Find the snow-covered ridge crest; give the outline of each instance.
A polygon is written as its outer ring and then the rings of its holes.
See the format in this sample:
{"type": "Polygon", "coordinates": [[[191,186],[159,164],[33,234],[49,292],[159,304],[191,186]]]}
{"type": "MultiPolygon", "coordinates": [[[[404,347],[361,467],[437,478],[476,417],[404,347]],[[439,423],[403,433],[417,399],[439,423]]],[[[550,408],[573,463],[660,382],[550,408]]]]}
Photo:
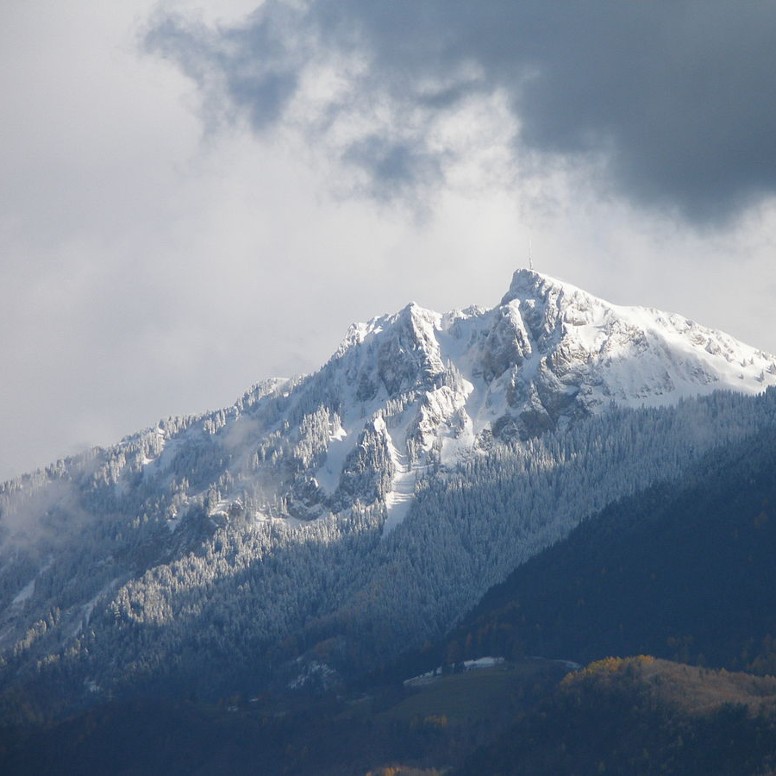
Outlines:
{"type": "Polygon", "coordinates": [[[501,306],[517,307],[521,318],[542,353],[542,366],[568,387],[579,387],[580,399],[593,411],[608,401],[623,406],[654,406],[674,403],[681,398],[705,394],[721,388],[757,394],[776,381],[776,359],[725,334],[702,326],[679,315],[650,308],[612,305],[571,285],[528,270],[517,270],[509,291],[502,300],[501,306]]]}
{"type": "MultiPolygon", "coordinates": [[[[353,325],[335,353],[318,373],[290,380],[265,381],[251,388],[234,406],[196,418],[173,419],[128,439],[80,469],[99,486],[110,482],[116,498],[160,488],[170,494],[169,527],[177,527],[188,503],[198,498],[210,512],[228,515],[236,499],[242,509],[260,514],[306,520],[349,511],[353,504],[379,505],[388,510],[388,527],[398,525],[410,506],[416,478],[430,467],[451,466],[496,439],[525,440],[613,407],[663,406],[720,389],[753,394],[776,383],[776,358],[680,316],[648,308],[615,306],[567,283],[520,268],[501,302],[491,309],[475,307],[440,314],[411,303],[398,312],[353,325]]],[[[40,481],[60,476],[54,470],[40,481]]]]}
{"type": "MultiPolygon", "coordinates": [[[[509,291],[492,310],[475,307],[440,314],[411,303],[398,312],[353,325],[335,355],[313,381],[326,381],[340,408],[336,430],[314,481],[324,496],[342,493],[342,481],[357,449],[377,445],[370,459],[385,461],[378,491],[389,512],[388,528],[397,525],[396,511],[405,514],[416,475],[428,466],[451,466],[492,438],[527,439],[613,407],[663,406],[720,389],[755,394],[776,383],[776,358],[680,316],[648,308],[615,306],[569,284],[523,268],[515,272],[509,291]]],[[[363,453],[357,466],[365,466],[363,453]]]]}
{"type": "MultiPolygon", "coordinates": [[[[722,388],[756,394],[776,382],[776,361],[773,357],[678,315],[647,308],[617,306],[597,298],[573,286],[529,270],[518,270],[501,304],[490,310],[472,308],[443,315],[411,305],[396,314],[353,327],[334,359],[348,364],[349,381],[358,380],[364,395],[382,393],[386,399],[408,389],[438,391],[444,385],[456,396],[450,401],[457,428],[470,429],[475,437],[484,431],[526,438],[584,415],[604,411],[607,406],[660,406],[722,388]]],[[[448,412],[438,421],[453,422],[448,412]]]]}
{"type": "Polygon", "coordinates": [[[112,510],[128,499],[141,514],[147,499],[162,514],[168,527],[176,532],[195,503],[219,521],[236,512],[306,521],[327,515],[348,514],[355,503],[384,510],[387,530],[399,525],[410,509],[417,480],[430,467],[451,467],[496,439],[525,440],[615,407],[663,406],[720,389],[755,394],[776,383],[775,358],[679,316],[648,308],[615,306],[562,281],[520,268],[501,302],[491,309],[472,307],[441,314],[411,303],[398,312],[353,325],[330,360],[315,374],[288,380],[269,380],[252,387],[234,406],[195,418],[171,419],[83,462],[64,463],[5,490],[30,492],[58,478],[88,480],[92,489],[110,486],[112,510]]]}

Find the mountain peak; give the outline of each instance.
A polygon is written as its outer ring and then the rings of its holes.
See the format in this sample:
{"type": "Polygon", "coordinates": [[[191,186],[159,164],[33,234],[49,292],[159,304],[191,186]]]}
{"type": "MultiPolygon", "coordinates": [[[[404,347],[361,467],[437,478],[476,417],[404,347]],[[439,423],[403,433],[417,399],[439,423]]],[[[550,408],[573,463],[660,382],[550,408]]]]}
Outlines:
{"type": "Polygon", "coordinates": [[[545,298],[551,290],[583,293],[580,289],[550,276],[531,269],[521,268],[514,272],[509,290],[501,300],[501,305],[506,305],[515,300],[525,301],[531,299],[545,298]]]}

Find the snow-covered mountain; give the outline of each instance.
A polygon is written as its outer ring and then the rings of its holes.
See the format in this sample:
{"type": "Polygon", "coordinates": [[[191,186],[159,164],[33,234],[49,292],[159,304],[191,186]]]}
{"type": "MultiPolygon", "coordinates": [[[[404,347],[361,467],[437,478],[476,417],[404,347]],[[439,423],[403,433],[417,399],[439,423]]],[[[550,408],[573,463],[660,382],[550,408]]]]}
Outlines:
{"type": "Polygon", "coordinates": [[[447,628],[492,584],[595,510],[658,479],[680,476],[683,466],[713,445],[739,438],[772,421],[774,398],[746,399],[776,384],[776,358],[684,318],[646,308],[617,307],[539,273],[519,269],[500,305],[438,314],[411,304],[399,312],[353,326],[332,358],[315,375],[260,383],[231,407],[199,417],[169,419],[112,447],[64,461],[1,486],[0,496],[0,637],[6,686],[44,674],[93,690],[124,688],[138,682],[172,682],[205,675],[212,689],[231,681],[265,682],[269,669],[284,665],[297,682],[320,679],[343,665],[365,666],[447,628]]]}
{"type": "Polygon", "coordinates": [[[519,269],[499,306],[489,310],[474,307],[441,315],[411,304],[398,313],[353,326],[321,377],[334,384],[340,407],[322,466],[314,476],[323,494],[333,494],[340,484],[345,460],[361,442],[365,429],[381,442],[391,483],[382,482],[393,524],[405,513],[414,469],[432,464],[449,465],[491,436],[504,439],[527,439],[553,428],[565,428],[576,419],[605,411],[612,406],[635,407],[663,406],[720,389],[757,393],[776,383],[775,358],[682,317],[652,309],[614,306],[572,286],[534,272],[519,269]]]}
{"type": "MultiPolygon", "coordinates": [[[[345,371],[346,379],[340,386],[347,406],[357,408],[366,400],[384,401],[415,390],[420,405],[409,437],[391,435],[392,443],[407,444],[410,462],[416,463],[436,447],[444,463],[459,450],[468,450],[485,431],[499,437],[527,439],[551,428],[565,427],[576,418],[601,413],[613,405],[624,407],[663,406],[720,389],[757,393],[776,383],[775,358],[680,316],[652,309],[614,306],[572,286],[528,270],[518,270],[502,303],[490,310],[471,308],[442,315],[411,304],[396,315],[384,316],[352,328],[330,365],[345,371]]],[[[360,425],[348,417],[350,428],[360,425]]],[[[335,466],[326,468],[328,475],[335,473],[335,466]]]]}

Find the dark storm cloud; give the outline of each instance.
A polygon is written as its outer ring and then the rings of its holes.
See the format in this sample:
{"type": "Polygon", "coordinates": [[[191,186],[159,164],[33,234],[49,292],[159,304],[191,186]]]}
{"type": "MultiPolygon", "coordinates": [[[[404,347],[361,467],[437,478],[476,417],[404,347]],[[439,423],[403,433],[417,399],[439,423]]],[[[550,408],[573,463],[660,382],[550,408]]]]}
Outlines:
{"type": "Polygon", "coordinates": [[[641,3],[599,0],[567,2],[492,0],[318,0],[294,4],[269,0],[239,28],[208,30],[169,20],[157,24],[147,39],[151,48],[173,58],[204,88],[211,109],[246,115],[259,132],[282,121],[306,69],[329,55],[365,64],[350,77],[350,88],[321,108],[314,129],[322,136],[340,114],[371,116],[381,98],[390,105],[391,122],[382,138],[373,127],[341,149],[341,159],[368,171],[377,192],[387,196],[406,193],[410,184],[442,176],[445,151],[429,144],[427,130],[435,116],[454,113],[472,95],[502,92],[519,123],[513,146],[517,158],[551,159],[594,167],[611,188],[637,204],[675,212],[700,225],[732,218],[776,189],[776,2],[699,0],[641,3]]]}
{"type": "Polygon", "coordinates": [[[342,157],[344,162],[353,164],[367,172],[373,182],[380,182],[370,188],[373,194],[386,199],[392,199],[412,191],[419,185],[428,185],[440,180],[444,175],[438,160],[428,153],[419,152],[413,145],[405,142],[395,142],[378,135],[372,134],[349,145],[342,157]]]}
{"type": "Polygon", "coordinates": [[[233,117],[233,110],[246,113],[254,130],[259,132],[272,126],[281,118],[286,104],[296,90],[298,75],[304,64],[296,55],[299,47],[297,38],[288,23],[292,15],[281,4],[243,28],[227,30],[212,30],[199,23],[188,23],[181,17],[161,18],[146,36],[146,45],[150,50],[174,59],[186,74],[196,82],[206,95],[207,120],[216,124],[223,113],[233,117]]]}

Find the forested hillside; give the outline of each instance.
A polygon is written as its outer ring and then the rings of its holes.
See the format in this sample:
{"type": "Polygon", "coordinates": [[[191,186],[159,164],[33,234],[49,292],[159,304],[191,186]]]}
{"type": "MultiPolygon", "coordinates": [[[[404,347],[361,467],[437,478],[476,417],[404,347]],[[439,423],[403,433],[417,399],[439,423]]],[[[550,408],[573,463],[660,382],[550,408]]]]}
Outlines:
{"type": "Polygon", "coordinates": [[[648,776],[652,774],[672,774],[684,776],[748,776],[771,773],[776,765],[776,684],[773,679],[714,672],[643,656],[623,660],[609,659],[592,664],[583,671],[569,676],[537,709],[520,715],[494,742],[473,754],[463,768],[453,772],[458,776],[479,776],[483,774],[533,776],[608,773],[648,776]]]}
{"type": "Polygon", "coordinates": [[[492,585],[612,502],[642,492],[655,483],[677,483],[704,454],[775,426],[776,394],[763,390],[776,381],[775,358],[683,318],[654,310],[616,307],[553,279],[521,269],[499,306],[437,314],[414,305],[351,328],[339,349],[319,371],[306,377],[260,383],[227,410],[162,422],[109,448],[69,459],[0,486],[0,699],[7,714],[55,716],[84,705],[142,694],[212,698],[267,690],[321,692],[383,668],[406,650],[441,639],[492,585]]]}
{"type": "Polygon", "coordinates": [[[776,673],[776,567],[772,561],[776,536],[776,438],[771,428],[710,451],[679,480],[662,483],[611,505],[586,520],[565,539],[517,568],[507,580],[490,591],[459,627],[445,649],[471,658],[479,654],[538,654],[584,662],[607,656],[646,653],[698,664],[765,673],[776,673]]]}
{"type": "MultiPolygon", "coordinates": [[[[572,429],[525,442],[497,442],[457,467],[427,471],[418,483],[415,504],[406,521],[386,536],[381,529],[384,511],[356,507],[348,514],[293,524],[278,519],[256,520],[234,512],[220,525],[203,511],[191,513],[182,533],[162,534],[167,542],[131,543],[122,558],[119,542],[133,536],[131,527],[120,532],[115,519],[98,518],[114,528],[107,538],[98,530],[84,531],[83,542],[68,543],[39,575],[48,587],[36,588],[37,596],[50,595],[52,610],[17,643],[5,664],[6,687],[27,676],[43,698],[51,685],[61,687],[63,697],[84,687],[84,680],[107,692],[143,686],[174,693],[193,687],[201,694],[222,693],[229,688],[253,691],[274,677],[321,684],[372,669],[412,645],[440,637],[490,587],[537,552],[564,537],[580,521],[617,499],[643,490],[655,481],[677,479],[703,451],[728,439],[740,440],[773,423],[776,398],[769,394],[757,399],[719,393],[707,399],[684,402],[676,408],[616,411],[580,422],[572,429]],[[92,578],[83,556],[109,560],[102,565],[131,565],[139,551],[158,554],[149,570],[127,581],[116,580],[101,603],[96,598],[77,620],[53,609],[62,598],[58,590],[105,586],[103,578],[92,578]],[[187,540],[194,546],[166,562],[164,555],[187,540]]],[[[23,585],[10,563],[5,569],[7,599],[23,585]]],[[[32,607],[35,598],[15,602],[11,607],[32,607]]],[[[135,531],[154,533],[142,520],[135,531]]]]}

